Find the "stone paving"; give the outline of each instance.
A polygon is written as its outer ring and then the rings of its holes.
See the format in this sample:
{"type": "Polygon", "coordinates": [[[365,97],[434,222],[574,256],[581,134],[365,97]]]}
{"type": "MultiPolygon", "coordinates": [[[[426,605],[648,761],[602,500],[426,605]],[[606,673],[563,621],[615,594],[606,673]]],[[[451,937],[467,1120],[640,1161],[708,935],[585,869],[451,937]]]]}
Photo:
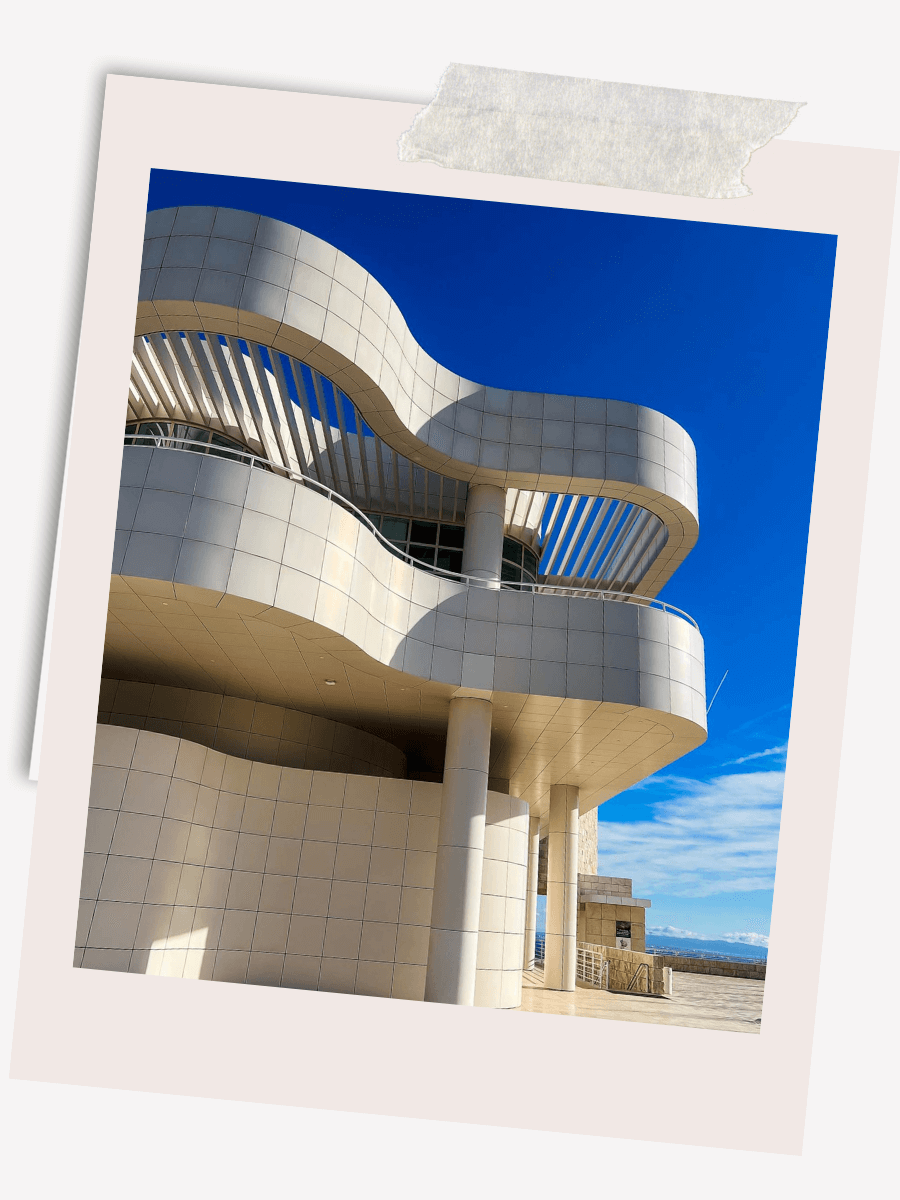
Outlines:
{"type": "Polygon", "coordinates": [[[579,982],[574,993],[545,990],[543,984],[543,967],[523,973],[522,1003],[518,1011],[537,1012],[751,1033],[760,1033],[764,987],[764,981],[674,972],[674,998],[641,995],[630,996],[598,989],[579,982]]]}

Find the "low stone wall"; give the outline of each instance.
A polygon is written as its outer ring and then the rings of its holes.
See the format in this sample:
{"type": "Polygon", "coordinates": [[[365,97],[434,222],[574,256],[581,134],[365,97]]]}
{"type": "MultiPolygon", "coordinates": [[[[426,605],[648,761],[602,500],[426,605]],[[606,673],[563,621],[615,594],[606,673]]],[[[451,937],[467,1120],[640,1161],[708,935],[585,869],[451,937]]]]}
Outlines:
{"type": "Polygon", "coordinates": [[[608,987],[610,991],[628,992],[634,994],[669,995],[669,985],[667,965],[657,956],[579,941],[578,948],[592,951],[608,962],[608,987]],[[638,969],[647,966],[647,971],[638,969]]]}
{"type": "Polygon", "coordinates": [[[669,955],[656,954],[651,956],[664,966],[671,967],[674,971],[731,977],[764,980],[766,976],[766,960],[745,963],[669,955]]]}

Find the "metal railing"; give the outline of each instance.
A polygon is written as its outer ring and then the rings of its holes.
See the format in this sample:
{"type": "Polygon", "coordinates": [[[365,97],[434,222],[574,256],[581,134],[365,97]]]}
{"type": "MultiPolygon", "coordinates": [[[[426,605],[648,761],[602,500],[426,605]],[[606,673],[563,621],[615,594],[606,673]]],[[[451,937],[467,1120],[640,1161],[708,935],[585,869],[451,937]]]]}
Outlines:
{"type": "Polygon", "coordinates": [[[145,446],[233,459],[240,464],[265,469],[325,495],[357,518],[391,554],[418,569],[463,585],[491,590],[519,589],[536,594],[559,595],[576,598],[598,599],[635,604],[673,614],[699,629],[697,622],[688,613],[659,599],[630,593],[535,583],[530,582],[494,581],[433,566],[426,566],[390,542],[362,511],[345,497],[312,477],[281,466],[248,451],[161,435],[128,433],[125,446],[145,446]]]}
{"type": "Polygon", "coordinates": [[[639,963],[626,988],[626,991],[639,990],[636,986],[641,977],[645,974],[646,978],[646,994],[652,993],[652,985],[651,974],[649,964],[645,963],[639,963]]]}
{"type": "Polygon", "coordinates": [[[600,952],[590,949],[586,946],[578,945],[577,953],[576,978],[593,986],[608,990],[609,986],[609,960],[600,952]]]}

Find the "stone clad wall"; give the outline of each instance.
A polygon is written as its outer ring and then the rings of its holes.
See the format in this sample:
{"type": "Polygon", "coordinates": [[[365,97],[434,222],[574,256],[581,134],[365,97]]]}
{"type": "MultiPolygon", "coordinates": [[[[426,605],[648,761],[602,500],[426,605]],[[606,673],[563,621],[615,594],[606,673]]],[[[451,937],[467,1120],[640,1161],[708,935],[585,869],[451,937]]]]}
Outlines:
{"type": "Polygon", "coordinates": [[[598,813],[596,807],[581,815],[579,819],[578,858],[578,874],[596,875],[598,864],[598,813]]]}
{"type": "MultiPolygon", "coordinates": [[[[423,999],[441,794],[440,784],[286,767],[249,761],[175,737],[113,725],[98,725],[76,939],[75,966],[110,970],[415,999],[423,999]]],[[[521,800],[489,792],[476,1005],[515,1008],[520,1004],[525,904],[528,806],[521,800]]]]}
{"type": "Polygon", "coordinates": [[[676,971],[739,978],[766,980],[766,961],[752,962],[734,962],[711,959],[704,959],[664,954],[657,954],[653,956],[665,965],[676,971]]]}
{"type": "Polygon", "coordinates": [[[648,994],[648,972],[642,970],[636,980],[634,986],[629,989],[629,985],[639,967],[643,965],[649,968],[649,993],[656,995],[668,994],[668,974],[667,965],[658,956],[632,951],[620,950],[613,947],[598,945],[579,941],[579,948],[583,947],[603,956],[608,963],[608,990],[624,992],[629,991],[635,994],[648,994]]]}
{"type": "Polygon", "coordinates": [[[645,931],[646,911],[642,906],[586,903],[583,907],[579,905],[578,924],[578,941],[610,947],[615,947],[616,929],[616,921],[630,921],[632,929],[632,946],[633,952],[643,953],[645,949],[645,931]]]}

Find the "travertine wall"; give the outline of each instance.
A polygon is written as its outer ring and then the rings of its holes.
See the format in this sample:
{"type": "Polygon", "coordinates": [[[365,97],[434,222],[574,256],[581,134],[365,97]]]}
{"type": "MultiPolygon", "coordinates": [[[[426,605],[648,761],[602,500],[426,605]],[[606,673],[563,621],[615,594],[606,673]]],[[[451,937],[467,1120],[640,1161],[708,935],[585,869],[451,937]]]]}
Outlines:
{"type": "Polygon", "coordinates": [[[579,874],[596,875],[598,867],[598,813],[596,808],[581,815],[579,821],[578,869],[579,874]]]}
{"type": "Polygon", "coordinates": [[[579,880],[579,893],[598,893],[632,898],[632,880],[628,878],[618,877],[601,876],[594,874],[589,875],[580,873],[579,880]]]}
{"type": "Polygon", "coordinates": [[[183,688],[104,678],[100,688],[98,723],[120,725],[174,736],[254,761],[285,766],[402,778],[406,777],[406,757],[398,748],[378,737],[334,720],[270,704],[183,688]]]}
{"type": "Polygon", "coordinates": [[[766,960],[745,963],[658,954],[654,955],[660,962],[676,971],[739,978],[745,978],[762,980],[766,978],[766,960]]]}
{"type": "Polygon", "coordinates": [[[616,943],[616,921],[627,921],[631,923],[632,951],[642,953],[645,949],[645,935],[646,913],[644,908],[640,906],[587,903],[579,906],[578,923],[578,941],[610,947],[614,947],[616,943]]]}
{"type": "MultiPolygon", "coordinates": [[[[172,736],[109,725],[98,725],[76,943],[75,966],[414,999],[423,998],[441,789],[439,784],[301,769],[252,762],[172,736]]],[[[476,1005],[515,1008],[520,1002],[524,927],[528,810],[524,801],[490,792],[488,799],[476,1005]]]]}
{"type": "Polygon", "coordinates": [[[579,945],[601,954],[608,963],[608,988],[612,991],[631,992],[637,994],[663,995],[669,992],[667,964],[654,955],[583,942],[579,938],[579,945]],[[639,967],[646,967],[647,971],[642,969],[638,972],[639,967]]]}

